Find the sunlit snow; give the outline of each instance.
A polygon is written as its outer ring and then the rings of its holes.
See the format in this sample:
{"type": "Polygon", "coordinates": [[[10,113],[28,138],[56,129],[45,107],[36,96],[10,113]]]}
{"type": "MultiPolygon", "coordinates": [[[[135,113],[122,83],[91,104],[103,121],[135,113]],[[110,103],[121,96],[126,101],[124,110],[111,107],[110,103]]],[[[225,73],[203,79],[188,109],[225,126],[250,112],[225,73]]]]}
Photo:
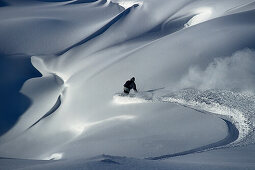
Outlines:
{"type": "Polygon", "coordinates": [[[48,157],[47,157],[43,160],[60,160],[62,158],[63,154],[64,153],[54,153],[48,157]]]}
{"type": "Polygon", "coordinates": [[[200,23],[204,22],[210,19],[211,15],[212,15],[213,11],[210,7],[201,7],[203,8],[199,8],[194,11],[194,12],[196,15],[188,21],[185,25],[185,27],[188,27],[193,26],[200,23]]]}
{"type": "Polygon", "coordinates": [[[190,170],[203,169],[210,170],[215,169],[232,170],[255,169],[255,115],[255,66],[255,5],[254,0],[206,0],[200,1],[184,0],[61,0],[0,0],[0,74],[1,79],[0,88],[0,169],[92,169],[96,170],[113,169],[158,169],[162,170],[171,169],[190,170]],[[134,77],[138,92],[131,89],[129,96],[122,94],[124,83],[134,77]]]}

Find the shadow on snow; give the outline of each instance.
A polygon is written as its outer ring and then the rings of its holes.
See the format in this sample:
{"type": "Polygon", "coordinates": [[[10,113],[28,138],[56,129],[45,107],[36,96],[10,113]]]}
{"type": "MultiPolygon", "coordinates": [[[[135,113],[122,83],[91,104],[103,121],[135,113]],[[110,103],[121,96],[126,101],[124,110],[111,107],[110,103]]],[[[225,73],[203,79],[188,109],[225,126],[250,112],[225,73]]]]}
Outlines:
{"type": "Polygon", "coordinates": [[[21,55],[9,56],[5,56],[0,54],[0,92],[1,96],[0,101],[0,135],[2,135],[6,132],[13,127],[19,118],[28,108],[33,102],[27,97],[19,92],[24,82],[29,79],[34,77],[38,77],[42,75],[32,66],[29,57],[21,55]]]}

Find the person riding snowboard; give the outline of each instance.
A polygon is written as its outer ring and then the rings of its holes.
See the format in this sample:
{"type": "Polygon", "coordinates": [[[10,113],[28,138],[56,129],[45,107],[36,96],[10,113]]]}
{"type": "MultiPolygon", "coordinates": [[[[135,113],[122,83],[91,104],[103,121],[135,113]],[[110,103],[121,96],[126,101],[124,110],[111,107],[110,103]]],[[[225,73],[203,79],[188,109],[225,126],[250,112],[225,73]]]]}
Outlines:
{"type": "Polygon", "coordinates": [[[126,81],[127,82],[123,85],[124,87],[124,94],[128,95],[131,89],[133,89],[136,93],[137,91],[135,82],[135,78],[133,76],[130,80],[126,81]]]}

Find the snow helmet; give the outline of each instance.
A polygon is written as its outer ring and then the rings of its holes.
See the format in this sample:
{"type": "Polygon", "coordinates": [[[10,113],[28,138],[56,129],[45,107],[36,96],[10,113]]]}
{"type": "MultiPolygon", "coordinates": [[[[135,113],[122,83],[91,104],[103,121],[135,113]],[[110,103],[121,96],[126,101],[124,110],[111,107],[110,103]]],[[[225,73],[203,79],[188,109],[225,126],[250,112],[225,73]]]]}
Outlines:
{"type": "Polygon", "coordinates": [[[135,81],[135,77],[133,77],[132,76],[131,81],[135,81]]]}

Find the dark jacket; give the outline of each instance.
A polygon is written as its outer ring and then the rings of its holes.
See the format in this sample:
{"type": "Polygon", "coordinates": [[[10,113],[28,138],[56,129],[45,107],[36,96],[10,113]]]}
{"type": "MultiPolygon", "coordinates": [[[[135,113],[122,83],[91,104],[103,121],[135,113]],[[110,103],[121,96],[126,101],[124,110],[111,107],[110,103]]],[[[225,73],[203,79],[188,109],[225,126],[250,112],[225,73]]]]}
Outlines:
{"type": "Polygon", "coordinates": [[[134,89],[134,91],[137,91],[135,82],[131,80],[129,80],[124,84],[124,88],[125,87],[131,90],[132,89],[134,89]]]}

